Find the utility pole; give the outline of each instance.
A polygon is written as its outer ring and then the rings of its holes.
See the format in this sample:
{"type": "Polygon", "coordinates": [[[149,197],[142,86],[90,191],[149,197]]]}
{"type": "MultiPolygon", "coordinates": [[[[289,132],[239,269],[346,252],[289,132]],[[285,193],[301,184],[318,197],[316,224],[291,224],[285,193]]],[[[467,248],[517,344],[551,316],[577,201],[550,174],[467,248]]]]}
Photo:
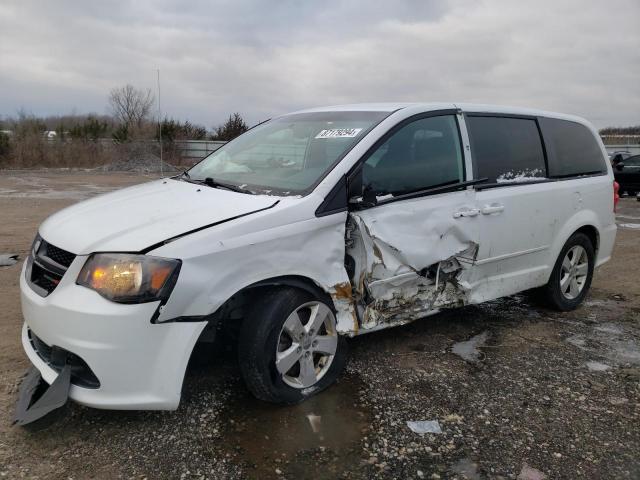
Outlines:
{"type": "Polygon", "coordinates": [[[160,86],[160,71],[158,67],[157,72],[157,80],[158,102],[158,125],[159,135],[160,157],[160,169],[161,177],[163,177],[163,147],[161,125],[161,109],[160,86]]]}

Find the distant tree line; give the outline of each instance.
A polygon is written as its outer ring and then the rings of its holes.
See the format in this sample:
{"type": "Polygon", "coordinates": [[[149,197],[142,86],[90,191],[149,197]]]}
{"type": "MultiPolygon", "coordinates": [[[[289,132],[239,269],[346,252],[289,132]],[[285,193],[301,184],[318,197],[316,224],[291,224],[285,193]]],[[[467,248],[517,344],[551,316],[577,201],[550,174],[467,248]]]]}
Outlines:
{"type": "Polygon", "coordinates": [[[0,168],[9,166],[18,168],[40,166],[61,167],[83,167],[103,164],[127,150],[126,145],[133,143],[145,143],[152,154],[157,154],[157,140],[162,137],[163,151],[170,161],[180,162],[178,147],[175,142],[182,140],[217,140],[228,141],[248,130],[248,126],[239,113],[232,113],[225,122],[212,128],[211,133],[202,125],[166,117],[160,122],[152,115],[155,98],[150,89],[142,90],[128,84],[111,90],[107,98],[110,115],[84,114],[38,117],[21,110],[16,116],[0,119],[0,168]]]}
{"type": "Polygon", "coordinates": [[[606,127],[599,130],[600,135],[640,135],[640,124],[635,126],[623,127],[606,127]]]}

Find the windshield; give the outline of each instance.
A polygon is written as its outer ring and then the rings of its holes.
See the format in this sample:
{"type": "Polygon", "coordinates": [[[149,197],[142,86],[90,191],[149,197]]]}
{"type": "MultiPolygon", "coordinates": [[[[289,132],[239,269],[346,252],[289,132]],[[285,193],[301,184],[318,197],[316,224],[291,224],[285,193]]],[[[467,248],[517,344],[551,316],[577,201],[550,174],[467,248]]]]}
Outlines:
{"type": "Polygon", "coordinates": [[[389,114],[389,112],[350,111],[291,114],[277,118],[250,130],[212,153],[188,171],[190,179],[202,181],[209,177],[216,182],[237,186],[254,192],[287,195],[303,194],[316,185],[347,152],[372,128],[389,114]]]}

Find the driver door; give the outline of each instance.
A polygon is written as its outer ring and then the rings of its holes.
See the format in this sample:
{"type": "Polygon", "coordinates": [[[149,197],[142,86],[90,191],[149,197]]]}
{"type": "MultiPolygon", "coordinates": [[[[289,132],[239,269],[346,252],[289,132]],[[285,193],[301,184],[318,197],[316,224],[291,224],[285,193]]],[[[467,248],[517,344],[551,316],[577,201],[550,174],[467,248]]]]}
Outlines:
{"type": "Polygon", "coordinates": [[[472,270],[478,244],[478,211],[475,205],[475,192],[465,186],[465,165],[458,118],[453,110],[422,115],[402,122],[384,136],[365,158],[357,171],[360,176],[355,183],[362,182],[362,198],[352,204],[347,230],[347,264],[358,306],[361,328],[371,330],[408,322],[442,308],[466,304],[469,287],[467,281],[472,270]]]}

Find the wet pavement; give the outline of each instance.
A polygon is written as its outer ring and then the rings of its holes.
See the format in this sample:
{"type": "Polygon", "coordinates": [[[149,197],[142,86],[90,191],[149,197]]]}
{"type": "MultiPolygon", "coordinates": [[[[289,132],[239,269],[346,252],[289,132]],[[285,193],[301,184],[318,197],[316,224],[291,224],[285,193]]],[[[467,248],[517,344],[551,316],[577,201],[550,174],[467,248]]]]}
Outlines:
{"type": "MultiPolygon", "coordinates": [[[[207,353],[194,359],[184,383],[182,403],[176,412],[132,412],[102,411],[71,404],[30,430],[9,425],[20,377],[28,365],[19,343],[20,316],[16,280],[21,264],[0,268],[0,282],[7,287],[0,291],[0,381],[0,478],[182,478],[186,479],[221,478],[386,478],[471,479],[640,478],[640,311],[640,287],[635,279],[640,261],[640,230],[621,226],[613,261],[599,270],[586,303],[575,312],[559,313],[540,306],[533,295],[519,295],[481,305],[452,310],[395,329],[368,334],[349,341],[350,361],[338,384],[300,405],[285,408],[253,400],[243,386],[233,350],[207,353]],[[407,421],[437,421],[442,433],[416,433],[407,426],[407,421]]],[[[0,251],[25,252],[40,220],[72,198],[62,200],[57,193],[52,198],[0,197],[0,221],[13,221],[18,228],[0,233],[0,251]]],[[[626,198],[621,202],[618,222],[640,224],[640,202],[626,198]]],[[[95,183],[99,188],[111,189],[116,180],[74,177],[68,188],[95,183]]],[[[33,188],[1,180],[0,187],[8,189],[33,188]]],[[[58,176],[50,184],[54,190],[66,184],[58,176]]]]}

